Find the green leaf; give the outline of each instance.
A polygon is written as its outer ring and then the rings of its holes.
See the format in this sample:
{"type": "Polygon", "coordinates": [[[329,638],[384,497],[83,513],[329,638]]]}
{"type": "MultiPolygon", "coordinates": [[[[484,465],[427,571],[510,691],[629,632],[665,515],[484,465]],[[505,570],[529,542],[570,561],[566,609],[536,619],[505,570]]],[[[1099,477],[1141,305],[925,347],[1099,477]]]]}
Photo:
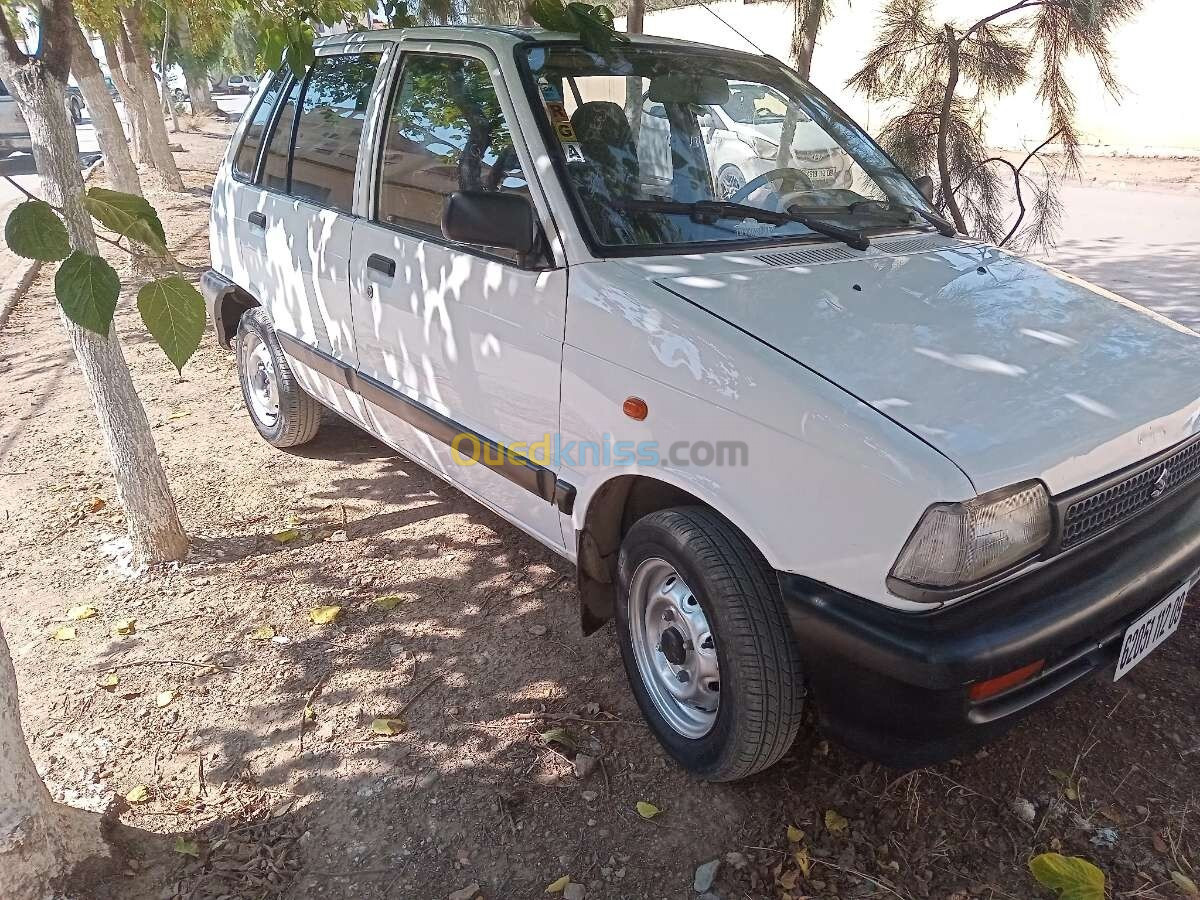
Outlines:
{"type": "Polygon", "coordinates": [[[68,234],[62,221],[49,204],[40,200],[30,200],[17,205],[10,214],[5,224],[4,237],[9,249],[23,258],[45,261],[56,261],[66,258],[71,251],[68,234]]]}
{"type": "Polygon", "coordinates": [[[102,336],[108,333],[116,307],[120,288],[120,280],[114,269],[101,257],[75,250],[60,266],[55,276],[55,294],[67,317],[78,325],[102,336]]]}
{"type": "Polygon", "coordinates": [[[1067,857],[1057,853],[1046,853],[1033,857],[1028,863],[1034,877],[1041,885],[1058,891],[1060,900],[1105,900],[1105,877],[1102,871],[1087,860],[1077,857],[1067,857]]]}
{"type": "Polygon", "coordinates": [[[145,284],[138,293],[137,305],[146,327],[172,363],[180,371],[199,345],[206,323],[206,311],[203,298],[193,285],[177,274],[145,284]]]}
{"type": "Polygon", "coordinates": [[[95,187],[88,190],[83,202],[90,214],[105,227],[142,244],[157,255],[165,255],[167,249],[164,229],[154,207],[144,198],[137,195],[95,187]]]}
{"type": "Polygon", "coordinates": [[[200,858],[200,849],[197,841],[179,835],[176,839],[173,848],[174,852],[196,858],[200,858]]]}

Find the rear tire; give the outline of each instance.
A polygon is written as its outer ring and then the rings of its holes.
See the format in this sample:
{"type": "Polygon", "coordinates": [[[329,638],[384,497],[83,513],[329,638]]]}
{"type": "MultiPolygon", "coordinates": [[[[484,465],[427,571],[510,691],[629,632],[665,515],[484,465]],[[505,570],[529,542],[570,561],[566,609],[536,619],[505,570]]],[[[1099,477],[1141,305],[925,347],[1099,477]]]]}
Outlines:
{"type": "Polygon", "coordinates": [[[239,378],[246,407],[257,430],[268,443],[279,448],[295,447],[311,441],[319,430],[322,406],[301,388],[282,351],[271,322],[262,307],[254,307],[246,311],[239,320],[236,337],[235,348],[239,378]]]}
{"type": "Polygon", "coordinates": [[[692,774],[708,780],[729,781],[746,777],[773,765],[789,750],[801,725],[805,691],[800,658],[780,596],[775,574],[754,545],[726,520],[705,507],[663,509],[637,521],[623,540],[618,563],[619,595],[616,605],[616,622],[623,662],[635,697],[650,728],[668,753],[692,774]]]}

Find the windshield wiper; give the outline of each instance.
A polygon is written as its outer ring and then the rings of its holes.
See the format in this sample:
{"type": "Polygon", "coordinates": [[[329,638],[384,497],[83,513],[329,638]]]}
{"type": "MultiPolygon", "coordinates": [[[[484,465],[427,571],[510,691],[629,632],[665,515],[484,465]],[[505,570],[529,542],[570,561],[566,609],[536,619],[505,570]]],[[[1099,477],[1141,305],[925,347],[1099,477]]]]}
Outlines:
{"type": "Polygon", "coordinates": [[[686,214],[699,224],[714,224],[718,219],[747,218],[768,224],[779,225],[794,223],[802,224],[812,231],[844,242],[856,250],[867,250],[871,243],[860,231],[840,226],[802,213],[779,212],[733,202],[709,200],[686,202],[666,200],[627,199],[616,201],[616,205],[631,208],[657,212],[686,214]]]}
{"type": "Polygon", "coordinates": [[[946,237],[954,237],[957,233],[955,227],[948,221],[939,215],[917,206],[894,200],[884,201],[869,198],[849,204],[848,208],[852,214],[856,207],[867,204],[880,206],[889,209],[903,210],[911,215],[916,215],[933,225],[940,234],[946,237]]]}

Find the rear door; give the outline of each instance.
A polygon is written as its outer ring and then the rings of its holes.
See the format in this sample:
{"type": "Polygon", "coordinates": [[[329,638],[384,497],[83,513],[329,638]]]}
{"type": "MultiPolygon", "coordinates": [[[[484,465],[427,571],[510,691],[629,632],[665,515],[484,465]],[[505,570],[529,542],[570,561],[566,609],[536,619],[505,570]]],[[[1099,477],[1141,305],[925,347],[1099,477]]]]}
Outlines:
{"type": "Polygon", "coordinates": [[[386,46],[322,47],[304,79],[293,78],[278,90],[280,99],[269,121],[269,135],[253,181],[234,208],[242,251],[248,259],[246,286],[268,310],[276,330],[351,366],[356,364],[349,286],[349,262],[356,181],[360,176],[361,139],[374,86],[386,46]]]}
{"type": "Polygon", "coordinates": [[[533,172],[533,165],[497,60],[483,48],[439,44],[437,52],[403,52],[389,91],[390,103],[382,118],[368,215],[356,223],[351,258],[351,289],[362,386],[383,435],[543,540],[562,546],[551,451],[558,428],[559,385],[566,300],[566,270],[560,259],[523,264],[508,250],[449,243],[439,229],[443,205],[450,192],[465,190],[508,192],[530,197],[553,244],[553,223],[533,172]],[[501,444],[543,465],[513,468],[494,448],[501,444]]]}

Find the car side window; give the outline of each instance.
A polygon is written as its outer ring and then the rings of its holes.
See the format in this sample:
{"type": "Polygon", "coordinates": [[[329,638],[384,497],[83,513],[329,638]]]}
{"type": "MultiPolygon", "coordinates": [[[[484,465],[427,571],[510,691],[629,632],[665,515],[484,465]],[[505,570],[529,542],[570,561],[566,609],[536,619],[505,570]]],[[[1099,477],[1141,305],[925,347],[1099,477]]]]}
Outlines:
{"type": "Polygon", "coordinates": [[[289,191],[292,195],[347,213],[352,212],[355,172],[367,106],[381,62],[381,53],[362,53],[319,57],[312,67],[304,89],[293,149],[289,191]]]}
{"type": "MultiPolygon", "coordinates": [[[[413,54],[406,57],[391,106],[381,160],[376,220],[441,238],[440,225],[444,201],[451,192],[467,190],[517,193],[528,196],[528,187],[494,86],[485,64],[477,59],[413,54]]],[[[515,253],[491,249],[487,252],[515,259],[515,253]]]]}
{"type": "Polygon", "coordinates": [[[242,141],[232,167],[234,175],[244,180],[252,180],[264,133],[283,87],[287,83],[289,75],[286,69],[280,71],[272,80],[254,112],[253,117],[247,126],[242,141]]]}
{"type": "Polygon", "coordinates": [[[276,118],[266,151],[260,183],[265,187],[282,192],[287,190],[288,162],[296,108],[302,85],[301,81],[293,81],[279,114],[276,118]]]}

